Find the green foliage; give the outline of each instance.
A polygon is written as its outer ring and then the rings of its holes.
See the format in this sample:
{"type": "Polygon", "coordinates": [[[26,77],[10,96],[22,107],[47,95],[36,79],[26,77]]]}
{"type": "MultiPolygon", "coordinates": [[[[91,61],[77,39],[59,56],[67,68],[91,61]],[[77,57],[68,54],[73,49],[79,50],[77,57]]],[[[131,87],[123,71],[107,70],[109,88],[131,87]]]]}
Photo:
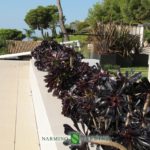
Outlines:
{"type": "Polygon", "coordinates": [[[87,19],[89,23],[89,24],[93,26],[97,24],[98,21],[102,21],[103,19],[103,15],[104,17],[106,13],[103,8],[103,4],[96,3],[89,11],[88,18],[87,19]]]}
{"type": "Polygon", "coordinates": [[[150,0],[124,0],[124,5],[120,6],[121,8],[122,6],[122,15],[124,16],[123,20],[124,19],[123,21],[129,23],[142,23],[148,21],[150,21],[150,0]]]}
{"type": "Polygon", "coordinates": [[[80,40],[78,41],[83,42],[87,41],[87,36],[85,35],[72,35],[71,37],[70,35],[70,40],[80,40]]]}
{"type": "MultiPolygon", "coordinates": [[[[124,74],[127,72],[125,71],[131,72],[131,70],[135,71],[135,73],[141,72],[143,77],[148,77],[148,68],[146,67],[134,67],[130,68],[132,67],[128,68],[127,67],[125,68],[121,68],[121,72],[124,74]]],[[[114,68],[110,69],[107,69],[110,71],[115,73],[116,72],[118,68],[114,68]]]]}
{"type": "Polygon", "coordinates": [[[150,30],[145,30],[144,33],[144,38],[149,44],[150,42],[150,30]]]}
{"type": "Polygon", "coordinates": [[[111,20],[118,22],[122,20],[121,11],[119,4],[119,2],[115,0],[104,0],[106,1],[102,1],[104,2],[100,4],[101,3],[97,3],[89,10],[89,14],[87,19],[90,24],[90,25],[94,25],[98,22],[101,21],[105,22],[109,22],[111,20]]]}
{"type": "Polygon", "coordinates": [[[81,21],[77,20],[72,22],[68,25],[64,25],[67,26],[65,27],[71,29],[73,32],[78,33],[87,33],[89,30],[90,26],[87,20],[81,21]]]}
{"type": "Polygon", "coordinates": [[[110,70],[115,69],[116,70],[120,68],[120,66],[118,65],[106,64],[101,67],[105,70],[110,70]]]}
{"type": "Polygon", "coordinates": [[[2,39],[0,39],[0,55],[2,55],[8,53],[7,50],[7,44],[6,40],[2,39]]]}
{"type": "Polygon", "coordinates": [[[72,29],[76,31],[77,31],[77,24],[81,21],[77,20],[74,20],[76,21],[71,22],[68,26],[72,29]]]}
{"type": "Polygon", "coordinates": [[[25,22],[28,24],[31,29],[47,29],[49,27],[49,23],[51,19],[51,17],[49,13],[49,9],[48,11],[47,7],[39,6],[38,8],[30,10],[27,14],[25,18],[25,22]]]}
{"type": "Polygon", "coordinates": [[[0,49],[4,47],[5,47],[6,43],[6,41],[2,39],[0,39],[0,49]]]}
{"type": "Polygon", "coordinates": [[[108,0],[105,0],[102,8],[103,8],[106,14],[105,14],[104,18],[103,18],[105,22],[108,22],[110,19],[117,22],[121,21],[122,19],[121,13],[120,2],[119,2],[115,0],[110,0],[112,1],[108,0]]]}
{"type": "Polygon", "coordinates": [[[0,48],[0,55],[3,55],[8,53],[7,49],[5,48],[0,48]]]}
{"type": "Polygon", "coordinates": [[[89,25],[87,21],[82,21],[78,23],[77,26],[77,32],[81,33],[85,32],[84,33],[88,31],[89,25]]]}
{"type": "Polygon", "coordinates": [[[32,36],[33,41],[42,41],[44,39],[42,37],[32,36]]]}
{"type": "Polygon", "coordinates": [[[90,25],[94,25],[98,22],[102,21],[105,22],[114,21],[118,23],[122,22],[125,23],[141,23],[145,22],[150,21],[150,0],[118,0],[120,1],[114,0],[105,0],[101,3],[97,3],[89,10],[88,21],[89,21],[90,25]]]}
{"type": "Polygon", "coordinates": [[[26,37],[29,39],[32,39],[32,35],[36,32],[34,30],[30,29],[24,29],[26,37]]]}
{"type": "MultiPolygon", "coordinates": [[[[69,37],[70,41],[77,40],[81,41],[79,42],[83,42],[87,41],[88,36],[84,35],[70,35],[69,37]]],[[[62,38],[56,38],[57,43],[58,42],[62,42],[62,38]]]]}
{"type": "Polygon", "coordinates": [[[43,34],[43,29],[48,29],[49,27],[52,31],[52,36],[56,36],[56,26],[58,22],[58,10],[56,6],[55,5],[51,5],[49,6],[45,6],[47,7],[42,6],[38,6],[36,9],[32,9],[26,14],[25,19],[24,19],[27,24],[28,24],[31,29],[36,30],[36,29],[41,30],[42,36],[43,34]]]}
{"type": "Polygon", "coordinates": [[[0,39],[11,40],[21,40],[25,38],[25,36],[21,31],[14,29],[0,29],[0,39]]]}

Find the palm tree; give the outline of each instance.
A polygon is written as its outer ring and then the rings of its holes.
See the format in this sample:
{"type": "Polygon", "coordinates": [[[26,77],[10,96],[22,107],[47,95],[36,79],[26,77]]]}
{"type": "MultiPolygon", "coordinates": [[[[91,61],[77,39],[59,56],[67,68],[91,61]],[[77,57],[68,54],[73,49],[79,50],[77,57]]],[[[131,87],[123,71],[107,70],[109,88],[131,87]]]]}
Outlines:
{"type": "Polygon", "coordinates": [[[68,41],[69,39],[69,37],[66,30],[64,23],[64,19],[63,12],[61,4],[61,0],[57,0],[57,4],[59,15],[59,21],[61,30],[64,36],[64,41],[68,41]]]}

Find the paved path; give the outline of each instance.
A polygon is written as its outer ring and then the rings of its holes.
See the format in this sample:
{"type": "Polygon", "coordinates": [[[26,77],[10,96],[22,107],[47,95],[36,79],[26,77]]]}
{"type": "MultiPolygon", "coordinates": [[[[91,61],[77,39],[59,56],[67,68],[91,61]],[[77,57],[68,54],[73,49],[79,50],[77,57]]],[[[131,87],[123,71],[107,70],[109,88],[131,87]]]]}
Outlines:
{"type": "Polygon", "coordinates": [[[29,77],[29,61],[14,61],[0,60],[0,149],[5,150],[40,150],[39,142],[36,123],[34,110],[32,98],[30,90],[29,77]]]}

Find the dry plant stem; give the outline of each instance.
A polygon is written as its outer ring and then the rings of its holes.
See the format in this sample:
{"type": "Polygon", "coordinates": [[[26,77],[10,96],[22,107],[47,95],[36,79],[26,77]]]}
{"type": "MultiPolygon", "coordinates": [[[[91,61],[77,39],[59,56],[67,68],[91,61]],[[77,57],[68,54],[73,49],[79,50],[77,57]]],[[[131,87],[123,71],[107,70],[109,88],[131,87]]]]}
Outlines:
{"type": "Polygon", "coordinates": [[[132,102],[131,96],[127,96],[128,102],[129,104],[128,109],[129,107],[129,112],[127,114],[127,119],[125,123],[125,126],[128,126],[130,122],[130,117],[132,114],[130,106],[131,100],[132,102]]]}
{"type": "Polygon", "coordinates": [[[143,116],[146,114],[148,106],[150,105],[150,94],[148,94],[143,108],[143,116]]]}
{"type": "Polygon", "coordinates": [[[128,126],[129,125],[131,113],[128,113],[127,115],[127,119],[125,123],[125,126],[128,126]]]}
{"type": "Polygon", "coordinates": [[[132,150],[132,148],[131,141],[128,145],[128,149],[126,150],[132,150]]]}
{"type": "Polygon", "coordinates": [[[92,145],[93,144],[101,145],[114,147],[120,150],[127,150],[127,148],[126,148],[122,145],[116,142],[115,142],[108,140],[94,140],[96,141],[91,141],[92,145]]]}
{"type": "MultiPolygon", "coordinates": [[[[130,97],[128,94],[127,98],[128,100],[128,104],[129,112],[127,114],[127,119],[125,123],[125,126],[128,126],[130,122],[130,118],[132,114],[131,109],[131,105],[130,105],[132,101],[131,95],[130,97]]],[[[128,150],[132,150],[132,146],[130,141],[128,145],[128,150]]]]}
{"type": "Polygon", "coordinates": [[[70,57],[70,67],[73,68],[73,57],[70,57]]]}
{"type": "Polygon", "coordinates": [[[136,51],[138,52],[140,49],[139,44],[139,40],[138,36],[131,36],[129,33],[129,27],[122,24],[120,25],[116,25],[115,23],[111,22],[110,22],[106,24],[102,23],[97,23],[97,26],[91,31],[92,33],[93,34],[98,36],[90,37],[90,39],[94,45],[95,49],[94,50],[98,52],[99,50],[101,53],[102,54],[113,53],[117,53],[122,56],[129,56],[130,58],[131,54],[130,53],[132,49],[137,49],[136,51]],[[120,41],[122,42],[117,42],[120,41]],[[126,44],[127,43],[129,44],[126,44]]]}
{"type": "MultiPolygon", "coordinates": [[[[147,112],[147,110],[150,104],[150,94],[147,94],[147,96],[143,109],[143,117],[147,112]]],[[[145,123],[143,121],[142,126],[143,127],[145,127],[145,123]]]]}
{"type": "Polygon", "coordinates": [[[96,120],[95,119],[91,112],[90,113],[91,116],[95,127],[97,128],[96,120]]]}

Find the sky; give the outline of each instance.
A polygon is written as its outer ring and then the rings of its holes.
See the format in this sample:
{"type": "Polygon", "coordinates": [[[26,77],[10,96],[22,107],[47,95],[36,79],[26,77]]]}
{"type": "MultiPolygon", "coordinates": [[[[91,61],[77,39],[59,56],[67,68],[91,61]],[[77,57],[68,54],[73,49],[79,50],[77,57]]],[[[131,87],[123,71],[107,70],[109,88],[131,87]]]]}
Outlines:
{"type": "MultiPolygon", "coordinates": [[[[45,6],[49,5],[56,4],[56,0],[2,0],[0,6],[0,28],[15,28],[20,30],[27,29],[28,29],[28,26],[24,21],[25,16],[30,9],[33,9],[40,5],[45,6]]],[[[83,20],[87,17],[89,8],[91,8],[96,2],[100,2],[100,0],[61,0],[62,6],[63,8],[63,12],[67,20],[66,23],[69,23],[76,20],[83,20]]]]}

